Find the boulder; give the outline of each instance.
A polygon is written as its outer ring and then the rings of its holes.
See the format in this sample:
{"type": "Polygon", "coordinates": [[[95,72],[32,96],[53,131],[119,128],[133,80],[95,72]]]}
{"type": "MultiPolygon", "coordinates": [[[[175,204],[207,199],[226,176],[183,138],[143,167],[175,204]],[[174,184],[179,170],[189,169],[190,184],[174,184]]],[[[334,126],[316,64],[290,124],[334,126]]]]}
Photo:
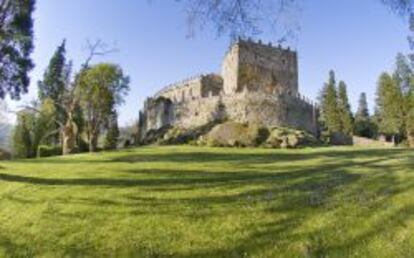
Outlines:
{"type": "Polygon", "coordinates": [[[295,148],[307,146],[313,146],[321,144],[314,136],[303,131],[279,127],[275,127],[277,128],[272,128],[269,136],[265,142],[264,146],[272,148],[295,148]]]}
{"type": "Polygon", "coordinates": [[[226,122],[221,124],[216,125],[203,139],[208,146],[214,146],[237,147],[253,147],[258,146],[265,141],[269,133],[268,133],[267,129],[255,124],[250,125],[233,122],[226,122]]]}

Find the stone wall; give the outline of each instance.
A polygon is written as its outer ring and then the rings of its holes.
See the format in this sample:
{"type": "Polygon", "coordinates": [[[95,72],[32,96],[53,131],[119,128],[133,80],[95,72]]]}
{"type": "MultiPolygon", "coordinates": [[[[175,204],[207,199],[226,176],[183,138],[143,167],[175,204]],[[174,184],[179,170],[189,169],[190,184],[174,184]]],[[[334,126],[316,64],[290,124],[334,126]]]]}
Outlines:
{"type": "Polygon", "coordinates": [[[192,128],[202,126],[214,120],[226,118],[238,122],[260,124],[264,126],[276,126],[289,127],[306,131],[314,135],[318,135],[318,126],[317,122],[318,110],[313,104],[298,94],[298,81],[297,54],[290,50],[254,42],[240,40],[229,49],[224,59],[222,66],[222,76],[214,74],[197,76],[168,86],[147,100],[143,110],[140,114],[140,131],[143,138],[147,131],[156,130],[169,125],[184,128],[192,128]]]}
{"type": "Polygon", "coordinates": [[[270,44],[266,45],[260,42],[256,42],[240,40],[233,45],[225,56],[222,67],[222,74],[224,82],[224,91],[227,95],[233,92],[240,92],[247,88],[250,92],[259,91],[263,91],[267,93],[289,93],[294,95],[298,94],[298,69],[297,56],[296,52],[278,47],[274,47],[270,44]]]}
{"type": "Polygon", "coordinates": [[[314,135],[318,134],[317,118],[318,114],[317,108],[313,105],[297,96],[284,93],[269,95],[263,92],[245,92],[226,95],[211,96],[207,98],[200,97],[176,103],[171,102],[169,103],[164,100],[153,101],[155,104],[148,106],[149,110],[144,109],[144,115],[143,119],[149,120],[146,124],[145,130],[156,130],[165,125],[171,125],[183,128],[194,128],[215,120],[226,118],[233,121],[244,123],[253,123],[268,126],[281,126],[304,130],[314,135]]]}

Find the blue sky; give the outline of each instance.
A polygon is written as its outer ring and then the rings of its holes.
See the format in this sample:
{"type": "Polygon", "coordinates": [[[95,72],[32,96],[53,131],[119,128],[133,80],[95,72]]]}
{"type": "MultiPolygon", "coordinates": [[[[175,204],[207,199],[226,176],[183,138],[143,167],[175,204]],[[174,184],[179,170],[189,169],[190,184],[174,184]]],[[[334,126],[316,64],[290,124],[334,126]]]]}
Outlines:
{"type": "MultiPolygon", "coordinates": [[[[86,53],[84,47],[86,39],[101,39],[110,44],[115,44],[120,51],[94,61],[108,61],[118,63],[131,78],[131,90],[124,105],[119,108],[121,125],[136,120],[144,99],[154,93],[165,85],[197,74],[220,71],[221,61],[229,44],[229,37],[216,37],[214,30],[206,28],[191,39],[186,38],[185,12],[182,5],[173,0],[58,0],[38,0],[35,15],[35,50],[33,56],[36,66],[31,75],[32,81],[29,93],[18,103],[9,101],[12,110],[37,96],[36,83],[42,76],[52,54],[63,39],[67,39],[68,58],[72,59],[76,69],[85,58],[86,53]]],[[[406,39],[408,32],[406,22],[392,13],[377,0],[303,0],[302,10],[298,19],[301,29],[296,40],[291,40],[289,45],[298,51],[299,60],[300,90],[306,96],[315,99],[330,69],[334,69],[339,79],[346,81],[353,109],[356,109],[359,94],[364,91],[368,94],[371,108],[375,95],[376,82],[380,73],[392,69],[397,52],[408,53],[408,44],[406,39]]],[[[264,34],[258,37],[266,41],[276,41],[275,34],[264,34]]]]}

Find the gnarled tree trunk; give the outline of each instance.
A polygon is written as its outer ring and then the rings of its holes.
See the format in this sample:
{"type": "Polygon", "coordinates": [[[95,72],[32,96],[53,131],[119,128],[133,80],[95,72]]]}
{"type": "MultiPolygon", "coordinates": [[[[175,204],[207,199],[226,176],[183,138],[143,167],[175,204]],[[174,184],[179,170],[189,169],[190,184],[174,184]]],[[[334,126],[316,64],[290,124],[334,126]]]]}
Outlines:
{"type": "Polygon", "coordinates": [[[76,150],[76,146],[77,130],[78,132],[77,126],[73,119],[71,115],[69,115],[68,120],[65,125],[62,131],[63,145],[62,143],[63,148],[62,152],[64,156],[65,155],[74,153],[76,150]]]}

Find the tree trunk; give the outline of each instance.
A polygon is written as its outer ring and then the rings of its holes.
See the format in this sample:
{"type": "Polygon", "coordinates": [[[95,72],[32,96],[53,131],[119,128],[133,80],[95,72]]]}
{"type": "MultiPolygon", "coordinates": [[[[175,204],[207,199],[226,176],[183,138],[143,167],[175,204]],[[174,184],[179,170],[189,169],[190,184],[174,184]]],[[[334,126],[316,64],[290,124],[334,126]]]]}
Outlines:
{"type": "Polygon", "coordinates": [[[76,149],[76,145],[77,127],[76,125],[70,118],[65,125],[63,129],[62,135],[63,141],[62,148],[63,146],[62,153],[64,155],[66,155],[74,153],[76,149]]]}
{"type": "Polygon", "coordinates": [[[89,152],[96,152],[97,150],[98,137],[98,133],[93,132],[90,134],[89,143],[89,152]]]}
{"type": "Polygon", "coordinates": [[[414,131],[408,131],[407,134],[407,139],[408,145],[410,148],[414,148],[414,131]]]}

